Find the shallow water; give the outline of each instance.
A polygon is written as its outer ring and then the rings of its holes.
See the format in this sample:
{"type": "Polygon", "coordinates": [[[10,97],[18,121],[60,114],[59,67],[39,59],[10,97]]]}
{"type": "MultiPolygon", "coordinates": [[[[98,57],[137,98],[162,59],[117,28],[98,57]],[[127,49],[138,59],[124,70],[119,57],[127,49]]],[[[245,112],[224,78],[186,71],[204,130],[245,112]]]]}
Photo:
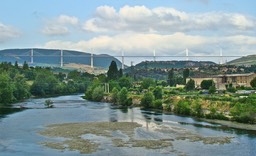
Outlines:
{"type": "MultiPolygon", "coordinates": [[[[87,155],[98,155],[102,156],[109,155],[179,155],[190,155],[194,156],[201,155],[217,156],[215,155],[250,156],[256,155],[256,132],[254,131],[241,130],[230,128],[217,124],[213,124],[196,120],[192,118],[180,116],[147,110],[141,110],[138,108],[126,108],[121,109],[112,107],[109,103],[103,103],[89,102],[83,99],[78,95],[73,95],[69,96],[63,96],[50,99],[54,101],[54,108],[48,109],[44,107],[44,101],[47,99],[30,99],[24,102],[16,104],[10,107],[0,108],[0,155],[6,156],[39,155],[80,155],[79,151],[61,151],[48,148],[39,144],[39,142],[48,141],[49,138],[39,135],[38,132],[44,129],[46,125],[59,123],[82,122],[97,122],[101,121],[112,122],[136,122],[142,125],[146,129],[144,130],[137,131],[137,137],[149,138],[160,137],[154,133],[151,133],[151,130],[162,126],[169,126],[187,130],[192,133],[204,136],[221,136],[234,137],[229,144],[204,144],[202,141],[192,142],[187,139],[185,140],[174,140],[172,149],[147,149],[138,147],[134,148],[125,147],[119,148],[114,148],[107,142],[104,146],[104,148],[94,153],[87,155]]],[[[93,135],[87,135],[87,137],[93,137],[93,135]]]]}

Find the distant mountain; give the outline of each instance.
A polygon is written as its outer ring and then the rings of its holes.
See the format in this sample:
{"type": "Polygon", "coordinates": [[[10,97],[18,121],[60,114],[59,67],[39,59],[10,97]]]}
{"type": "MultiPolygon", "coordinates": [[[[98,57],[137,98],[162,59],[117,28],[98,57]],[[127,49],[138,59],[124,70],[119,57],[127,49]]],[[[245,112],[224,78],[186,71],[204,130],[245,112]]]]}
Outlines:
{"type": "MultiPolygon", "coordinates": [[[[61,58],[61,54],[60,50],[54,49],[41,49],[37,48],[33,49],[33,64],[30,65],[39,66],[60,66],[61,58]]],[[[24,62],[25,61],[29,63],[31,62],[31,49],[8,49],[4,50],[0,50],[0,62],[10,62],[15,63],[13,62],[18,61],[19,64],[23,64],[24,62]]],[[[66,63],[67,64],[78,64],[89,65],[90,67],[91,59],[91,55],[92,54],[79,51],[65,50],[63,50],[63,57],[64,67],[66,63]]],[[[121,62],[117,59],[112,56],[106,54],[102,54],[98,55],[94,54],[93,57],[93,61],[94,67],[107,68],[108,68],[112,60],[116,61],[117,64],[120,69],[121,65],[121,62]]]]}
{"type": "Polygon", "coordinates": [[[210,61],[145,61],[135,65],[136,70],[137,69],[144,68],[162,68],[160,69],[169,68],[184,68],[197,67],[206,66],[215,65],[215,63],[210,61]]]}
{"type": "Polygon", "coordinates": [[[245,66],[256,65],[256,55],[247,55],[249,56],[242,57],[231,61],[226,64],[240,66],[244,65],[245,66]]]}

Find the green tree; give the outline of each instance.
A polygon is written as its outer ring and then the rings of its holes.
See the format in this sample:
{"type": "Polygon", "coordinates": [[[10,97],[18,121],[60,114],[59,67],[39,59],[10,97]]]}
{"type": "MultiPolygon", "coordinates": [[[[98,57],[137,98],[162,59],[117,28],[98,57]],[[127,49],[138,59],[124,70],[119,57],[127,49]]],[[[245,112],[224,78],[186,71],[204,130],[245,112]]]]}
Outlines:
{"type": "Polygon", "coordinates": [[[256,76],[250,83],[251,87],[256,88],[256,76]]]}
{"type": "Polygon", "coordinates": [[[143,106],[144,108],[148,108],[153,106],[154,98],[154,96],[152,92],[148,92],[146,93],[145,93],[141,100],[141,104],[140,102],[141,106],[143,106]]]}
{"type": "Polygon", "coordinates": [[[215,85],[213,80],[203,80],[200,85],[202,89],[207,89],[207,91],[210,87],[215,85]]]}
{"type": "Polygon", "coordinates": [[[174,69],[173,68],[169,71],[168,72],[168,81],[170,86],[175,86],[175,82],[174,69]]]}
{"type": "Polygon", "coordinates": [[[210,94],[214,94],[216,92],[216,88],[214,84],[213,86],[210,86],[209,91],[210,94]]]}
{"type": "Polygon", "coordinates": [[[128,92],[127,88],[123,87],[118,94],[118,104],[125,106],[127,105],[128,93],[128,92]]]}
{"type": "Polygon", "coordinates": [[[118,93],[119,91],[115,86],[111,92],[111,96],[112,102],[113,104],[117,104],[118,100],[118,93]]]}
{"type": "Polygon", "coordinates": [[[17,70],[19,68],[18,63],[19,62],[15,61],[15,65],[14,65],[17,70]]]}
{"type": "Polygon", "coordinates": [[[192,79],[190,79],[187,83],[185,87],[186,90],[189,91],[196,89],[195,88],[195,81],[192,79]]]}
{"type": "Polygon", "coordinates": [[[104,88],[100,86],[98,86],[95,88],[94,89],[92,93],[92,100],[95,101],[99,102],[103,99],[104,95],[104,88]]]}
{"type": "Polygon", "coordinates": [[[141,84],[141,86],[143,89],[147,89],[151,86],[155,86],[155,81],[153,79],[149,78],[144,78],[141,84]]]}
{"type": "Polygon", "coordinates": [[[161,87],[157,86],[153,91],[153,92],[155,99],[162,99],[163,94],[162,89],[161,87]]]}
{"type": "Polygon", "coordinates": [[[23,70],[28,70],[29,68],[29,67],[26,61],[25,61],[23,65],[23,70]]]}
{"type": "Polygon", "coordinates": [[[186,80],[189,76],[190,74],[190,70],[187,68],[183,70],[183,80],[184,84],[186,84],[186,80]]]}
{"type": "Polygon", "coordinates": [[[193,102],[191,108],[192,106],[192,114],[198,117],[204,116],[203,115],[203,111],[202,106],[200,102],[201,101],[196,100],[194,101],[193,102]]]}
{"type": "Polygon", "coordinates": [[[27,83],[26,84],[26,80],[23,75],[19,74],[17,74],[14,79],[14,84],[15,86],[13,94],[16,99],[18,100],[22,100],[26,99],[30,97],[30,94],[29,89],[30,89],[27,83]]]}
{"type": "Polygon", "coordinates": [[[0,103],[4,104],[8,104],[12,102],[13,102],[14,97],[13,94],[14,86],[8,74],[6,73],[1,73],[0,76],[0,103]]]}
{"type": "Polygon", "coordinates": [[[116,62],[114,61],[112,61],[107,72],[107,76],[109,80],[114,80],[118,79],[119,75],[119,74],[116,62]]]}
{"type": "Polygon", "coordinates": [[[174,108],[174,112],[179,113],[177,114],[189,115],[190,113],[190,108],[189,101],[186,101],[180,100],[176,106],[174,108]]]}
{"type": "Polygon", "coordinates": [[[123,77],[123,70],[120,68],[118,72],[119,72],[118,76],[119,78],[123,77]]]}
{"type": "Polygon", "coordinates": [[[123,77],[125,76],[121,77],[118,81],[121,88],[125,87],[129,89],[132,85],[132,81],[131,78],[127,77],[123,77]]]}
{"type": "Polygon", "coordinates": [[[31,93],[36,96],[40,96],[53,95],[58,93],[57,87],[59,83],[59,82],[55,76],[50,72],[45,72],[43,73],[39,73],[36,78],[34,82],[31,87],[31,93]]]}

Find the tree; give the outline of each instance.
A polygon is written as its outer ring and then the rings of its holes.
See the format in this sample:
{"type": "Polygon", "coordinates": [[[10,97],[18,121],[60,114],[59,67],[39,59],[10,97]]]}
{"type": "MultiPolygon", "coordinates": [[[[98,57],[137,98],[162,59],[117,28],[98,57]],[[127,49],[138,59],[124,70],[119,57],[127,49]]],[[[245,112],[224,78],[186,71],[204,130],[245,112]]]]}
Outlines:
{"type": "Polygon", "coordinates": [[[179,114],[188,115],[189,115],[191,110],[190,111],[190,106],[188,101],[186,101],[180,100],[176,106],[175,105],[174,112],[175,112],[179,114]]]}
{"type": "Polygon", "coordinates": [[[209,90],[209,94],[214,94],[216,92],[216,88],[214,84],[213,86],[210,86],[209,90]]]}
{"type": "Polygon", "coordinates": [[[256,88],[256,76],[250,83],[251,87],[256,88]]]}
{"type": "Polygon", "coordinates": [[[15,65],[14,65],[16,69],[20,68],[18,67],[18,63],[19,62],[15,61],[15,65]]]}
{"type": "Polygon", "coordinates": [[[153,106],[154,98],[154,96],[152,92],[148,92],[146,93],[145,93],[141,100],[141,103],[140,103],[144,108],[148,108],[153,106]]]}
{"type": "Polygon", "coordinates": [[[143,89],[147,89],[151,86],[155,86],[155,81],[153,79],[149,78],[145,78],[145,80],[144,78],[141,84],[141,86],[143,89]]]}
{"type": "Polygon", "coordinates": [[[120,77],[118,78],[123,77],[123,70],[120,68],[118,72],[119,72],[118,77],[120,77]]]}
{"type": "Polygon", "coordinates": [[[215,85],[213,80],[203,80],[200,85],[202,89],[207,89],[207,91],[210,87],[215,85]]]}
{"type": "Polygon", "coordinates": [[[195,81],[191,79],[187,82],[187,83],[185,87],[186,90],[189,91],[196,89],[195,88],[195,81]]]}
{"type": "Polygon", "coordinates": [[[125,76],[121,77],[118,81],[121,88],[125,87],[129,89],[132,85],[132,83],[131,78],[127,77],[123,77],[125,76]]]}
{"type": "Polygon", "coordinates": [[[95,88],[94,89],[92,93],[92,100],[95,101],[99,102],[103,99],[104,95],[104,88],[100,86],[98,86],[95,88]]]}
{"type": "Polygon", "coordinates": [[[175,86],[175,80],[173,67],[168,73],[168,81],[170,86],[175,86]]]}
{"type": "Polygon", "coordinates": [[[162,88],[158,86],[153,90],[153,92],[155,99],[162,99],[162,93],[163,95],[162,91],[162,88]]]}
{"type": "Polygon", "coordinates": [[[59,83],[58,79],[52,74],[54,73],[48,72],[43,72],[38,74],[34,82],[31,87],[31,93],[36,96],[42,96],[49,95],[53,95],[58,93],[57,87],[59,83]]]}
{"type": "Polygon", "coordinates": [[[23,70],[28,70],[29,68],[29,67],[26,61],[25,61],[23,65],[23,70]]]}
{"type": "Polygon", "coordinates": [[[127,87],[126,89],[124,86],[118,94],[118,104],[125,106],[127,105],[128,93],[127,87]]]}
{"type": "Polygon", "coordinates": [[[7,104],[11,103],[12,102],[13,102],[13,94],[14,86],[12,82],[11,84],[11,80],[8,74],[6,73],[1,73],[0,76],[0,103],[7,104]]]}
{"type": "Polygon", "coordinates": [[[115,86],[111,92],[112,103],[115,104],[118,102],[118,93],[119,91],[115,86]]]}
{"type": "Polygon", "coordinates": [[[107,76],[109,80],[116,80],[118,78],[119,74],[117,67],[117,65],[115,61],[112,61],[109,67],[109,70],[107,72],[107,76]]]}
{"type": "Polygon", "coordinates": [[[15,86],[13,94],[16,99],[18,100],[22,100],[26,99],[30,97],[29,87],[27,83],[26,84],[26,80],[23,75],[19,74],[17,74],[14,79],[14,84],[15,86]]]}
{"type": "Polygon", "coordinates": [[[187,68],[183,70],[183,80],[184,84],[186,84],[186,80],[189,76],[190,72],[191,71],[187,68]]]}

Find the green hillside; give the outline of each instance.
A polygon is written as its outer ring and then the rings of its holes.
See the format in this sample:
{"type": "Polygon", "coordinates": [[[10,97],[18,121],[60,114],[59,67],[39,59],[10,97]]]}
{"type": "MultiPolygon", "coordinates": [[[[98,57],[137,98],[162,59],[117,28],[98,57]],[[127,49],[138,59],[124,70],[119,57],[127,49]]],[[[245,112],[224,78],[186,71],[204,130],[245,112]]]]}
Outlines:
{"type": "Polygon", "coordinates": [[[199,67],[206,66],[215,65],[215,63],[210,61],[143,61],[135,66],[135,68],[139,69],[142,68],[150,68],[148,69],[156,68],[160,69],[171,68],[184,68],[199,67]]]}
{"type": "Polygon", "coordinates": [[[247,55],[249,56],[242,57],[231,61],[226,64],[240,66],[244,65],[242,66],[247,66],[256,65],[256,55],[247,55]]]}

